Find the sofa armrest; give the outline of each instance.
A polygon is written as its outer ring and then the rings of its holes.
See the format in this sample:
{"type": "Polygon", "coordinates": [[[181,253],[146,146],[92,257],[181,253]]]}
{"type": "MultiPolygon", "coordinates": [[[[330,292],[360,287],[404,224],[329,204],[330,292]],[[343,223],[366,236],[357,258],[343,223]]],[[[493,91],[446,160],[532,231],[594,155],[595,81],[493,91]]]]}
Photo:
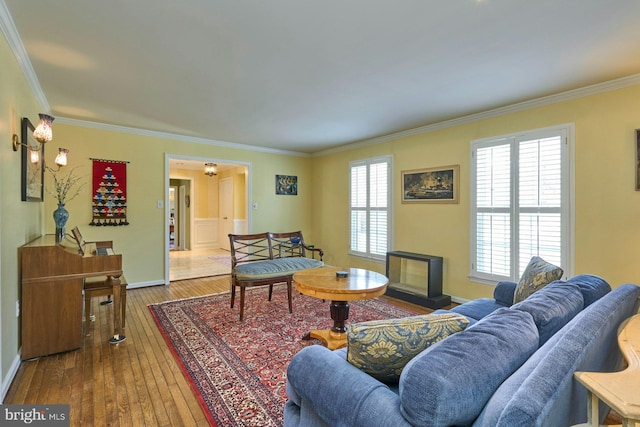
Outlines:
{"type": "Polygon", "coordinates": [[[514,296],[517,283],[509,281],[502,281],[498,282],[494,290],[494,299],[499,303],[508,307],[513,304],[514,296]]]}
{"type": "MultiPolygon", "coordinates": [[[[300,415],[300,424],[304,425],[305,415],[304,411],[314,411],[314,417],[322,418],[329,426],[352,426],[356,425],[379,426],[410,426],[400,412],[400,401],[398,395],[386,385],[356,368],[339,355],[323,346],[313,345],[303,349],[292,358],[287,371],[287,393],[291,401],[304,410],[300,415]]],[[[286,418],[285,425],[291,425],[286,418]]]]}

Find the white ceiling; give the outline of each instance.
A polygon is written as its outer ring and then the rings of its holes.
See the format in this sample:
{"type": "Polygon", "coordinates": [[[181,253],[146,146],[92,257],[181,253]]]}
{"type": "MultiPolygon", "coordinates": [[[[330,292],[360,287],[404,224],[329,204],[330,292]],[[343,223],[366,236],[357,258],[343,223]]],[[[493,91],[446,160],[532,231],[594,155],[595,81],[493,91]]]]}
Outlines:
{"type": "Polygon", "coordinates": [[[563,0],[213,0],[120,0],[102,1],[72,0],[0,0],[0,13],[4,9],[3,32],[17,32],[36,76],[42,91],[42,102],[57,117],[121,126],[211,140],[308,153],[399,132],[640,73],[640,0],[563,0]]]}

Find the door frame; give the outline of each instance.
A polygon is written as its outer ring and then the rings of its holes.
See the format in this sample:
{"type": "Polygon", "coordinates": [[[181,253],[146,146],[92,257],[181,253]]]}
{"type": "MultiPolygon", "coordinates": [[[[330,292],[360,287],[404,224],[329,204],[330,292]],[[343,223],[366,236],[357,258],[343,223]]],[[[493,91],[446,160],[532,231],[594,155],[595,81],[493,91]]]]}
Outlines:
{"type": "MultiPolygon", "coordinates": [[[[178,154],[165,153],[164,194],[164,217],[163,226],[164,230],[163,234],[165,259],[165,275],[164,279],[165,285],[170,285],[169,238],[169,198],[170,160],[179,160],[189,162],[211,163],[226,164],[246,167],[247,169],[245,202],[247,207],[247,221],[248,229],[251,230],[252,218],[251,202],[252,186],[252,164],[248,162],[226,159],[205,157],[189,156],[178,154]]],[[[193,198],[193,186],[190,191],[193,198]]],[[[158,208],[161,208],[159,200],[158,208]]]]}

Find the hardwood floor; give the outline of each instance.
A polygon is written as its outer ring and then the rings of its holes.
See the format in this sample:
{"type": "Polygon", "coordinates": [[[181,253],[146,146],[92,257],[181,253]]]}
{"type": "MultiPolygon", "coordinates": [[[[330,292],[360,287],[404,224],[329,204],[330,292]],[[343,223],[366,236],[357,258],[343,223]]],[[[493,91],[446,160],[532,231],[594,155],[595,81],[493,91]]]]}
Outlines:
{"type": "MultiPolygon", "coordinates": [[[[92,311],[96,316],[96,321],[89,325],[89,336],[85,336],[84,347],[78,350],[23,362],[5,398],[4,404],[69,404],[71,425],[110,426],[195,426],[206,425],[207,421],[193,392],[155,324],[147,305],[154,303],[229,291],[229,275],[172,282],[170,286],[159,286],[127,290],[126,341],[113,346],[106,341],[112,334],[112,306],[98,304],[106,298],[93,298],[92,311]]],[[[400,306],[411,307],[418,312],[430,312],[426,308],[383,297],[400,306]]]]}

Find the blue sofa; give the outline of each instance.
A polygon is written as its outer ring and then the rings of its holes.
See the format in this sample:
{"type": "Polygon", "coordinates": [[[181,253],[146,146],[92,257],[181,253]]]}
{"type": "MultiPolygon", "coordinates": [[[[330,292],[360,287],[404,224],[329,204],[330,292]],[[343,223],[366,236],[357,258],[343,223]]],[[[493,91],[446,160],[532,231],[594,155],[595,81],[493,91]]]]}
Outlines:
{"type": "MultiPolygon", "coordinates": [[[[553,282],[517,304],[512,304],[516,283],[502,282],[496,287],[493,299],[483,298],[460,305],[450,310],[468,317],[470,325],[464,331],[453,334],[423,351],[406,365],[397,384],[384,384],[346,361],[346,349],[331,351],[320,345],[306,347],[293,357],[288,367],[287,391],[289,399],[284,410],[284,427],[355,426],[505,426],[567,426],[587,422],[587,391],[572,378],[575,371],[616,371],[623,363],[617,344],[617,329],[622,321],[638,311],[640,287],[632,284],[623,285],[613,290],[603,279],[590,275],[581,275],[566,281],[553,282]]],[[[602,406],[601,414],[606,415],[606,407],[602,406]]]]}

